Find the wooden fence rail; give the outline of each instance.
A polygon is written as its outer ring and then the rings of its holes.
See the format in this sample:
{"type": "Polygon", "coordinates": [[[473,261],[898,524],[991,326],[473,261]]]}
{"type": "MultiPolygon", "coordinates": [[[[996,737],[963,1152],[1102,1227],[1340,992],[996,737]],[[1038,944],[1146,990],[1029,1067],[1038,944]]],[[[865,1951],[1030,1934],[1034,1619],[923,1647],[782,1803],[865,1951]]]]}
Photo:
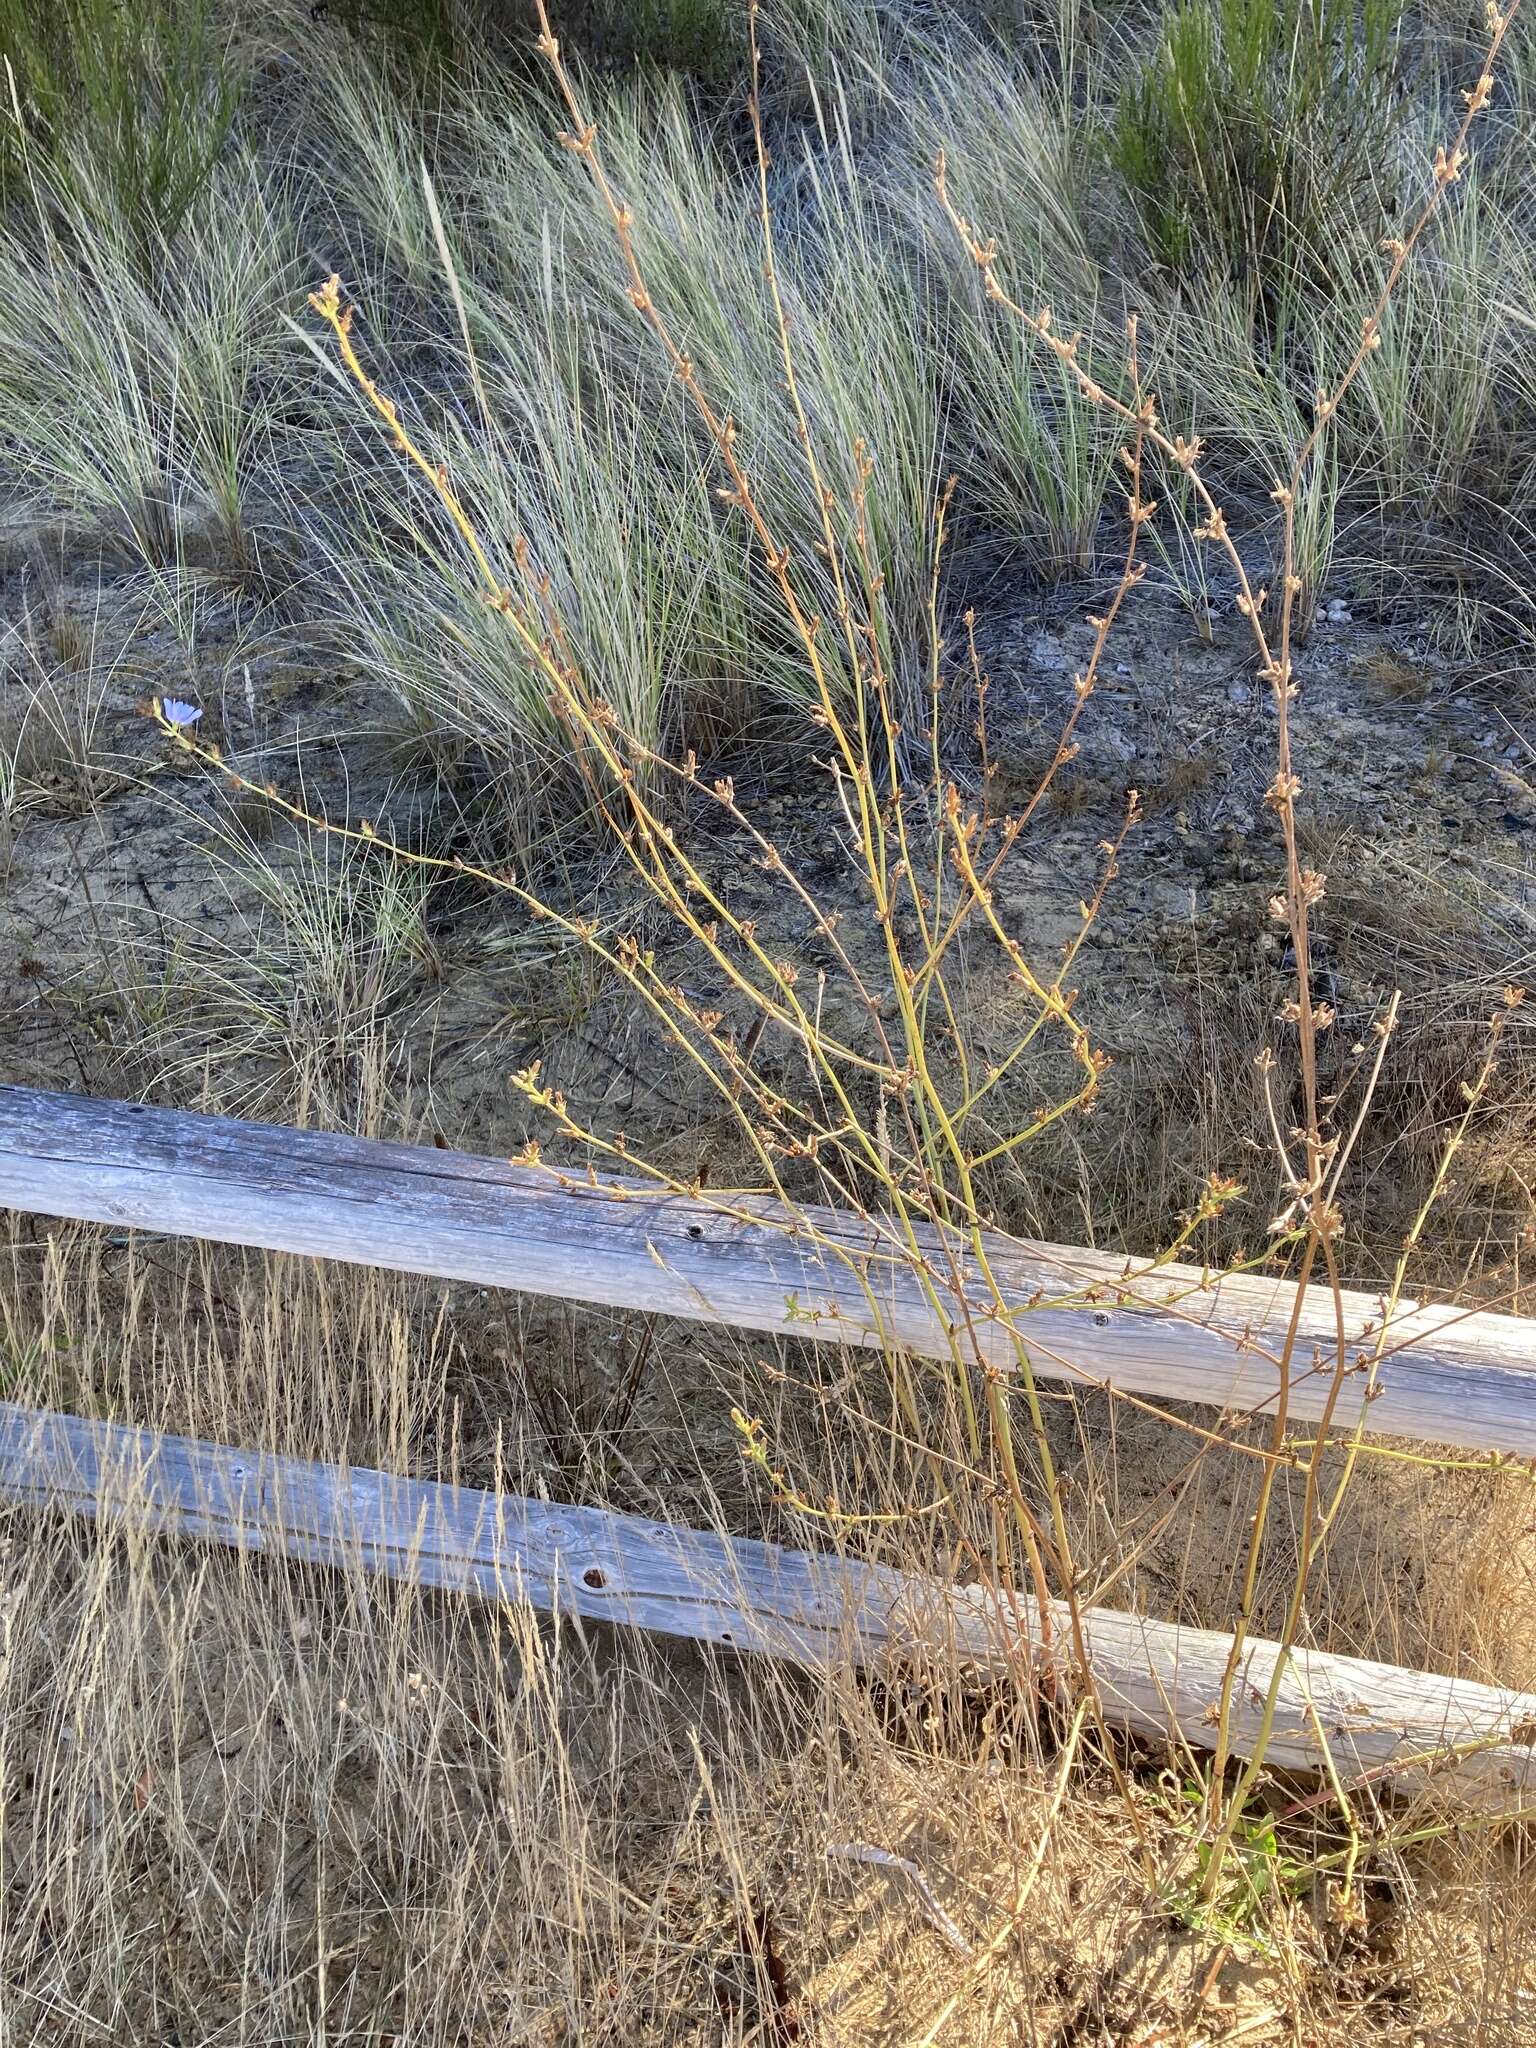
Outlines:
{"type": "MultiPolygon", "coordinates": [[[[920,1355],[948,1356],[957,1320],[967,1317],[966,1342],[1005,1369],[1015,1364],[1014,1341],[966,1256],[924,1232],[925,1276],[883,1223],[820,1208],[794,1216],[761,1197],[720,1195],[696,1201],[640,1183],[569,1184],[545,1170],[480,1157],[11,1087],[0,1089],[0,1206],[336,1259],[826,1342],[899,1346],[920,1355]]],[[[1206,1285],[1199,1270],[1176,1266],[1139,1274],[1126,1261],[1072,1248],[995,1239],[987,1249],[992,1273],[1040,1374],[1150,1397],[1264,1412],[1280,1381],[1272,1357],[1295,1305],[1296,1289],[1284,1280],[1234,1276],[1206,1285]]],[[[1371,1431],[1536,1458],[1536,1321],[1409,1303],[1393,1322],[1381,1366],[1348,1382],[1335,1425],[1348,1430],[1363,1414],[1371,1431]]],[[[1301,1423],[1321,1416],[1336,1354],[1335,1300],[1324,1288],[1304,1294],[1290,1412],[1301,1423]]],[[[1355,1291],[1341,1303],[1351,1357],[1372,1347],[1382,1314],[1378,1297],[1355,1291]]]]}
{"type": "MultiPolygon", "coordinates": [[[[191,1536],[503,1601],[512,1600],[788,1659],[811,1668],[922,1666],[926,1650],[984,1673],[1043,1676],[1037,1610],[1027,1602],[1010,1612],[993,1597],[834,1555],[813,1555],[607,1511],[570,1507],[277,1456],[0,1404],[0,1500],[191,1536]]],[[[1507,1811],[1536,1796],[1536,1696],[1299,1648],[1290,1658],[1269,1754],[1276,1765],[1314,1772],[1322,1768],[1325,1742],[1344,1783],[1434,1789],[1478,1807],[1507,1811]]],[[[1110,1722],[1202,1750],[1215,1746],[1214,1709],[1232,1638],[1107,1610],[1089,1610],[1084,1627],[1089,1660],[1110,1722]]],[[[1232,1718],[1234,1752],[1250,1751],[1278,1646],[1258,1639],[1245,1647],[1232,1718]]],[[[1068,1617],[1058,1606],[1052,1622],[1060,1646],[1068,1617]]]]}

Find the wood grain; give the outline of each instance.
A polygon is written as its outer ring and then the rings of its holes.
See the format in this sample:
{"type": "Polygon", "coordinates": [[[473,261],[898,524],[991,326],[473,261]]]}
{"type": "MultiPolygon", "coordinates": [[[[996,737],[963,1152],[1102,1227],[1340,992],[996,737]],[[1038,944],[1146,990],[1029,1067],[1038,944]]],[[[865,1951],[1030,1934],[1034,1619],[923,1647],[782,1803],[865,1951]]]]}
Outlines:
{"type": "MultiPolygon", "coordinates": [[[[1044,1675],[1036,1609],[833,1555],[816,1555],[643,1519],[259,1453],[0,1403],[0,1501],[188,1536],[505,1602],[518,1602],[790,1660],[813,1669],[917,1667],[935,1653],[986,1676],[1026,1681],[1044,1675]]],[[[1361,1660],[1298,1650],[1283,1682],[1270,1757],[1279,1766],[1318,1771],[1325,1741],[1346,1784],[1362,1777],[1503,1811],[1536,1794],[1536,1697],[1361,1660]]],[[[1110,1723],[1206,1751],[1214,1745],[1213,1709],[1231,1647],[1230,1637],[1096,1608],[1086,1615],[1086,1650],[1110,1723]]],[[[1250,1753],[1278,1647],[1260,1640],[1246,1646],[1235,1696],[1234,1748],[1250,1753]]],[[[1050,1618],[1059,1671],[1067,1617],[1058,1606],[1050,1618]]]]}
{"type": "MultiPolygon", "coordinates": [[[[814,1207],[793,1214],[758,1196],[718,1194],[695,1200],[638,1182],[568,1183],[546,1170],[480,1157],[6,1086],[0,1089],[0,1206],[347,1261],[825,1342],[896,1347],[939,1359],[958,1351],[1013,1370],[1021,1343],[1040,1375],[1236,1411],[1267,1411],[1280,1384],[1273,1358],[1296,1296],[1288,1281],[1239,1276],[1208,1283],[1197,1269],[1173,1266],[1139,1274],[1124,1261],[1069,1247],[990,1238],[987,1253],[1006,1312],[979,1278],[966,1248],[921,1231],[915,1257],[886,1222],[814,1207]]],[[[1536,1322],[1410,1302],[1393,1322],[1384,1363],[1347,1379],[1334,1423],[1347,1430],[1363,1419],[1372,1432],[1536,1458],[1536,1322]]],[[[1314,1288],[1304,1297],[1289,1409],[1298,1422],[1321,1416],[1337,1347],[1334,1298],[1314,1288]]],[[[1381,1321],[1378,1297],[1353,1291],[1341,1301],[1347,1358],[1362,1359],[1381,1321]]]]}

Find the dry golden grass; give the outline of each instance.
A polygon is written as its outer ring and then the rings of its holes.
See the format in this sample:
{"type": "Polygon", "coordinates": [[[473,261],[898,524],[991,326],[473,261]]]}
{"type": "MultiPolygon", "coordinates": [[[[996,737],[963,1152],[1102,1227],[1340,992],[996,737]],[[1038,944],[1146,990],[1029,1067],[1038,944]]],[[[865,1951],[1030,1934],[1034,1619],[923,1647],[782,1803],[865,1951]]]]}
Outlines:
{"type": "MultiPolygon", "coordinates": [[[[824,1681],[663,1642],[263,1559],[53,1521],[31,1509],[7,1511],[0,1651],[0,1778],[6,1789],[0,1924],[11,2040],[419,2044],[801,2042],[991,2048],[1019,2042],[1519,2041],[1536,1995],[1531,1884],[1520,1839],[1470,1825],[1416,1845],[1428,1808],[1368,1865],[1358,1918],[1328,1904],[1322,1875],[1263,1900],[1235,1943],[1192,1932],[1168,1902],[1183,1825],[1180,1785],[1158,1756],[1131,1757],[1134,1807],[1156,1850],[1149,1871],[1096,1740],[1014,1694],[977,1698],[943,1668],[915,1669],[901,1685],[824,1681]]],[[[536,1490],[552,1467],[538,1409],[517,1392],[518,1334],[547,1358],[563,1339],[547,1318],[518,1333],[470,1291],[150,1239],[21,1225],[6,1248],[5,1390],[15,1398],[246,1443],[536,1490]]],[[[1529,1483],[1444,1474],[1429,1491],[1381,1467],[1359,1489],[1317,1602],[1323,1641],[1511,1678],[1532,1676],[1529,1483]]],[[[635,1506],[684,1503],[690,1520],[743,1518],[733,1449],[696,1426],[703,1391],[760,1399],[795,1457],[815,1455],[812,1361],[781,1353],[788,1389],[736,1347],[661,1330],[643,1398],[605,1443],[635,1506]]],[[[1147,1596],[1192,1620],[1223,1612],[1249,1494],[1223,1480],[1200,1487],[1141,1569],[1147,1596]]],[[[1085,1533],[1136,1511],[1125,1489],[1163,1480],[1151,1427],[1080,1416],[1085,1533]]],[[[1281,1826],[1285,1854],[1301,1862],[1339,1847],[1317,1814],[1281,1826]]],[[[606,1350],[605,1321],[580,1317],[562,1335],[589,1375],[606,1350]]],[[[1278,1536],[1260,1619],[1283,1611],[1287,1559],[1278,1536]]]]}

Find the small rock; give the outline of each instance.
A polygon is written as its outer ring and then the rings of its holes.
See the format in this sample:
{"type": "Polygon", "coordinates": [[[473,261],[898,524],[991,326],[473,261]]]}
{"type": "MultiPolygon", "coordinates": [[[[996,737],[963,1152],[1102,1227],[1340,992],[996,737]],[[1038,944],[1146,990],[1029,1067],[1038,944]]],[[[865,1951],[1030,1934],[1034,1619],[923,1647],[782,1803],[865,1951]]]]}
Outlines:
{"type": "Polygon", "coordinates": [[[1253,692],[1250,685],[1241,681],[1235,681],[1229,685],[1228,692],[1229,700],[1236,705],[1245,705],[1251,701],[1253,692]]]}
{"type": "Polygon", "coordinates": [[[1527,827],[1536,822],[1536,787],[1511,769],[1494,763],[1491,770],[1493,777],[1516,815],[1527,827]]]}
{"type": "Polygon", "coordinates": [[[1090,745],[1085,748],[1085,754],[1094,761],[1107,759],[1114,762],[1125,763],[1134,759],[1137,751],[1135,741],[1127,735],[1112,728],[1105,728],[1092,736],[1090,745]]]}

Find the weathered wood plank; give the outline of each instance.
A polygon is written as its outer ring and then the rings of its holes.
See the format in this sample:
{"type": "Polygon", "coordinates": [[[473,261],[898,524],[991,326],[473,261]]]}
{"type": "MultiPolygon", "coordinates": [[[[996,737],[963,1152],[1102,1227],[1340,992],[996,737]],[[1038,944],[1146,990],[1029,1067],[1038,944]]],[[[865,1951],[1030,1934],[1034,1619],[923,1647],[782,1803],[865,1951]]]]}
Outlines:
{"type": "MultiPolygon", "coordinates": [[[[619,1514],[455,1488],[364,1469],[323,1465],[0,1403],[0,1500],[173,1533],[502,1601],[517,1601],[790,1660],[811,1669],[921,1662],[924,1644],[943,1644],[964,1666],[1026,1680],[1041,1667],[1036,1611],[859,1561],[812,1554],[619,1514]]],[[[1276,1765],[1318,1770],[1325,1738],[1341,1773],[1412,1789],[1427,1781],[1461,1801],[1505,1810],[1536,1792],[1536,1696],[1303,1649],[1284,1681],[1271,1755],[1276,1765]]],[[[1086,1616],[1088,1654],[1109,1720],[1151,1738],[1175,1737],[1198,1751],[1215,1746],[1211,1714],[1231,1646],[1230,1637],[1096,1608],[1086,1616]]],[[[1246,1648],[1234,1709],[1234,1751],[1250,1753],[1277,1647],[1259,1640],[1246,1648]]],[[[1051,1621],[1059,1659],[1067,1617],[1058,1606],[1051,1621]]]]}
{"type": "MultiPolygon", "coordinates": [[[[776,1204],[750,1195],[693,1200],[638,1183],[566,1184],[544,1170],[486,1158],[5,1086],[0,1089],[0,1206],[304,1254],[848,1345],[896,1344],[921,1356],[948,1356],[963,1297],[975,1316],[964,1341],[1004,1368],[1015,1363],[1014,1342],[962,1252],[922,1234],[938,1307],[888,1225],[827,1209],[807,1209],[799,1226],[776,1204]]],[[[1072,1248],[996,1239],[989,1260],[1039,1373],[1148,1396],[1263,1412],[1274,1402],[1280,1375],[1262,1347],[1276,1347],[1296,1296],[1288,1282],[1240,1276],[1205,1285],[1197,1269],[1173,1266],[1140,1278],[1120,1260],[1072,1248]],[[1096,1288],[1098,1300],[1051,1305],[1096,1288]]],[[[1536,1458],[1536,1322],[1410,1303],[1397,1318],[1370,1403],[1363,1375],[1349,1381],[1335,1419],[1344,1430],[1365,1414],[1372,1431],[1536,1458]]],[[[1336,1334],[1333,1297],[1314,1287],[1303,1301],[1290,1413],[1301,1422],[1322,1414],[1336,1334]]],[[[1380,1323],[1378,1297],[1350,1292],[1342,1303],[1350,1357],[1380,1323]]]]}

